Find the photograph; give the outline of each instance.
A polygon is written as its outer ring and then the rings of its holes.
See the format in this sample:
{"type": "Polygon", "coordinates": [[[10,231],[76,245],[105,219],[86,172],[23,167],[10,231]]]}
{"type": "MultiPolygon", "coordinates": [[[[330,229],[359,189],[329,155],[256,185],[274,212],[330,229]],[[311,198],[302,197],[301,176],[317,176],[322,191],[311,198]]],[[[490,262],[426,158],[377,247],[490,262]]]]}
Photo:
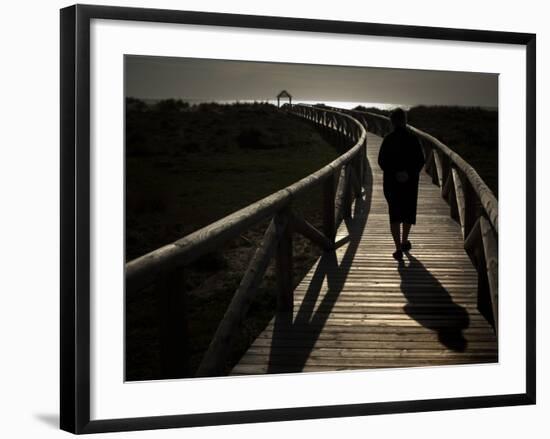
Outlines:
{"type": "Polygon", "coordinates": [[[406,23],[392,14],[382,18],[369,10],[342,18],[271,10],[259,15],[236,11],[210,11],[88,5],[62,7],[59,17],[60,185],[59,428],[76,434],[222,425],[227,433],[238,424],[276,426],[325,418],[324,423],[367,416],[376,424],[382,415],[404,416],[424,434],[424,412],[443,412],[440,427],[463,422],[454,416],[480,417],[494,409],[500,420],[503,407],[536,405],[537,366],[536,186],[536,33],[510,26],[423,21],[424,13],[406,23]]]}
{"type": "Polygon", "coordinates": [[[498,289],[499,89],[498,73],[411,69],[124,54],[124,262],[124,378],[129,381],[329,372],[369,369],[462,367],[499,362],[498,289]]]}

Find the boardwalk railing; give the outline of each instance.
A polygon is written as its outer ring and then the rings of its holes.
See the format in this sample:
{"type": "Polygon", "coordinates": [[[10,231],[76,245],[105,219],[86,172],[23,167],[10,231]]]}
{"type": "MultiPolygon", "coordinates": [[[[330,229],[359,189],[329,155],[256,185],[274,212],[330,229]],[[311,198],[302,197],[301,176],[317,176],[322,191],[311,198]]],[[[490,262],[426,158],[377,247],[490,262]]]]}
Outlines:
{"type": "Polygon", "coordinates": [[[161,342],[161,358],[163,374],[167,378],[181,376],[186,370],[186,352],[184,274],[184,266],[201,256],[218,248],[224,243],[239,236],[247,230],[265,220],[271,219],[261,242],[255,252],[197,371],[197,376],[212,376],[220,373],[229,352],[231,338],[236,332],[244,318],[272,257],[276,257],[276,274],[278,286],[277,307],[278,312],[293,312],[292,259],[292,235],[296,231],[328,251],[333,249],[337,228],[342,220],[351,216],[353,199],[360,196],[366,168],[366,129],[355,117],[334,110],[317,108],[311,106],[295,105],[287,108],[290,112],[310,121],[337,138],[346,149],[337,159],[301,180],[174,242],[127,263],[126,268],[126,294],[130,294],[153,283],[157,288],[162,315],[159,327],[161,342]],[[319,185],[323,186],[323,230],[318,230],[292,210],[292,202],[298,196],[306,194],[319,185]]]}
{"type": "MultiPolygon", "coordinates": [[[[493,325],[496,332],[498,325],[498,202],[496,198],[472,166],[438,139],[409,125],[409,128],[419,137],[426,159],[425,170],[431,176],[433,183],[441,187],[441,195],[450,206],[450,216],[461,225],[464,247],[471,259],[478,273],[478,309],[493,325]]],[[[382,137],[391,131],[391,123],[388,117],[368,112],[352,110],[340,110],[362,122],[368,130],[382,137]]]]}

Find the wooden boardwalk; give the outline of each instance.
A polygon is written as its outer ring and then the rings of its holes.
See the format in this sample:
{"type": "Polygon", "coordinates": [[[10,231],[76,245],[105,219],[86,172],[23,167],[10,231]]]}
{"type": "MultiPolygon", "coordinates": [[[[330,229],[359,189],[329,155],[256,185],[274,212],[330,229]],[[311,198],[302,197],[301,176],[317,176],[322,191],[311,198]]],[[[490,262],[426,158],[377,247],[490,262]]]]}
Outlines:
{"type": "Polygon", "coordinates": [[[368,133],[368,168],[364,194],[354,205],[355,216],[341,224],[337,236],[337,251],[325,252],[299,284],[294,292],[294,312],[277,314],[234,368],[232,375],[355,369],[497,362],[497,343],[493,328],[477,310],[477,273],[464,250],[461,228],[449,215],[449,207],[441,197],[440,190],[426,173],[421,173],[417,221],[410,238],[413,248],[400,265],[392,259],[393,245],[389,229],[387,208],[382,189],[382,173],[377,164],[381,137],[368,133]]]}

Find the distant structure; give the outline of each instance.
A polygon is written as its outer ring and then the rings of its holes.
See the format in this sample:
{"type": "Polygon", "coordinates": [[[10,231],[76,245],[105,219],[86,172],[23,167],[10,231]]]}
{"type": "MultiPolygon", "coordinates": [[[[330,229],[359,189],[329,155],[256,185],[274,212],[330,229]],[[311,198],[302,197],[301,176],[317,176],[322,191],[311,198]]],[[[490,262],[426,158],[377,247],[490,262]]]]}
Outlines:
{"type": "Polygon", "coordinates": [[[289,105],[292,105],[292,97],[286,90],[282,90],[277,96],[277,104],[279,108],[280,106],[280,99],[283,98],[288,98],[289,102],[289,105]]]}

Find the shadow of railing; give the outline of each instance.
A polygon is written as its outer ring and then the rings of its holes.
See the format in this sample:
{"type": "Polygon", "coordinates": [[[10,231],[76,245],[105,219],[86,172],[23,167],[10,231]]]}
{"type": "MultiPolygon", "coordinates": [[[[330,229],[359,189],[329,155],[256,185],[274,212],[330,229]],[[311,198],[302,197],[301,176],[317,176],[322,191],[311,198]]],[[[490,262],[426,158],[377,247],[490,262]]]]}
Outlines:
{"type": "Polygon", "coordinates": [[[272,338],[267,370],[267,373],[288,373],[301,371],[309,358],[335,304],[344,286],[363,234],[371,207],[373,174],[370,164],[367,160],[366,164],[362,195],[355,200],[353,216],[344,220],[349,235],[337,242],[337,248],[343,245],[348,245],[339,263],[336,251],[324,251],[318,262],[302,301],[296,312],[280,312],[275,315],[272,338]],[[288,348],[290,341],[288,335],[300,333],[299,345],[288,348]],[[325,279],[328,287],[323,299],[318,303],[325,279]]]}

